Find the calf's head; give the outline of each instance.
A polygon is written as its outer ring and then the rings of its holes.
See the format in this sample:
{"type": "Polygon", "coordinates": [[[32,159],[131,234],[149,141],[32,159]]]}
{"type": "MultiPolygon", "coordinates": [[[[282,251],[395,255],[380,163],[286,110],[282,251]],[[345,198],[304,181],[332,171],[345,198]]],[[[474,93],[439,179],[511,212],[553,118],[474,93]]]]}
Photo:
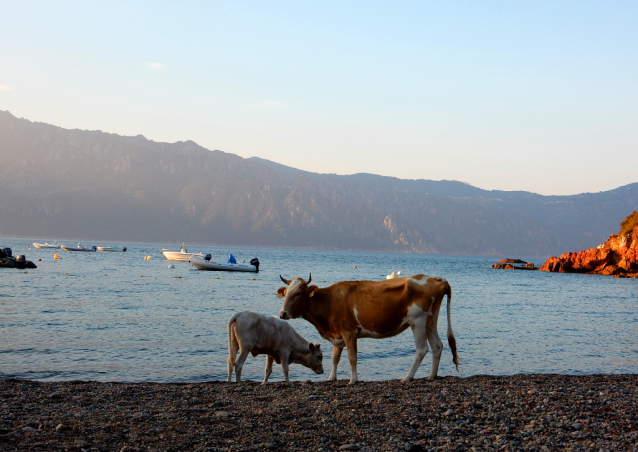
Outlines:
{"type": "Polygon", "coordinates": [[[302,355],[302,359],[303,363],[317,374],[321,374],[324,372],[322,363],[323,357],[322,352],[320,348],[320,344],[309,343],[309,350],[302,355]]]}
{"type": "Polygon", "coordinates": [[[314,285],[310,287],[311,277],[310,273],[309,281],[305,281],[301,278],[295,278],[292,280],[287,280],[280,276],[281,279],[288,287],[281,287],[278,291],[278,297],[285,299],[279,315],[281,319],[287,320],[300,317],[309,301],[309,298],[313,296],[318,287],[314,285]]]}

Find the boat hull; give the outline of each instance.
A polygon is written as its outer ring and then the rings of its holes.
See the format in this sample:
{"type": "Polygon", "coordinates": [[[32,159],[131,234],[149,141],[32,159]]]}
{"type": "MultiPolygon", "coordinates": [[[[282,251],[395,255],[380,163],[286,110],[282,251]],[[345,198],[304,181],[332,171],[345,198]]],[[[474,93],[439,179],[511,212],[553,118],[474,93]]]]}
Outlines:
{"type": "Polygon", "coordinates": [[[200,257],[203,259],[204,255],[203,253],[192,253],[177,251],[172,251],[162,250],[161,253],[167,260],[172,261],[183,261],[188,262],[191,256],[195,256],[200,257]]]}
{"type": "Polygon", "coordinates": [[[237,263],[233,264],[229,263],[219,263],[212,261],[208,261],[200,257],[196,256],[192,256],[189,261],[194,266],[199,270],[218,271],[228,271],[251,272],[258,272],[258,267],[254,265],[241,263],[237,263]]]}
{"type": "Polygon", "coordinates": [[[94,252],[98,249],[95,246],[90,248],[86,247],[80,247],[82,248],[74,247],[67,247],[63,245],[60,248],[66,251],[88,252],[94,252]]]}
{"type": "Polygon", "coordinates": [[[127,247],[111,247],[109,246],[105,247],[101,246],[103,247],[98,246],[97,249],[98,251],[113,252],[125,252],[127,249],[127,247]]]}
{"type": "Polygon", "coordinates": [[[61,245],[57,244],[52,244],[44,243],[46,244],[33,243],[33,245],[35,248],[42,249],[60,249],[61,247],[61,245]]]}

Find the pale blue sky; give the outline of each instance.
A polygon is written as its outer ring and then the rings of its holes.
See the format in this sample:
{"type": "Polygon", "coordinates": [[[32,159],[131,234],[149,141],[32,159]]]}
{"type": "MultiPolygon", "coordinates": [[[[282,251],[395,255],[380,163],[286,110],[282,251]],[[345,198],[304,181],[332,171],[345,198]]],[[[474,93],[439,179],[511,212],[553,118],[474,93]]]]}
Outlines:
{"type": "Polygon", "coordinates": [[[638,2],[523,1],[315,2],[230,2],[0,1],[0,108],[17,116],[69,128],[90,129],[169,142],[192,140],[203,146],[247,157],[257,156],[309,171],[342,174],[364,172],[414,179],[457,179],[485,189],[524,190],[544,194],[569,194],[609,190],[638,180],[638,2]]]}

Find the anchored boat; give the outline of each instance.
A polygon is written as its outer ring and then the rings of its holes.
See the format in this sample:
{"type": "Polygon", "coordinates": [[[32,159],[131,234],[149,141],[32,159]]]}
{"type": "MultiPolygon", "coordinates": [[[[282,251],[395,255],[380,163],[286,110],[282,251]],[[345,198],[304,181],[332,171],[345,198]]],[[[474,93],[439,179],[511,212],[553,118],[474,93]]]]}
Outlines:
{"type": "Polygon", "coordinates": [[[97,249],[99,251],[118,252],[126,252],[127,248],[128,247],[121,247],[103,246],[98,246],[97,249]]]}
{"type": "Polygon", "coordinates": [[[205,257],[191,256],[189,260],[191,264],[200,270],[219,271],[228,271],[251,272],[259,273],[259,260],[256,258],[251,259],[250,263],[237,263],[231,253],[232,260],[229,257],[229,262],[224,263],[220,263],[210,260],[211,256],[207,254],[205,257]]]}
{"type": "Polygon", "coordinates": [[[61,245],[61,249],[62,249],[66,251],[78,251],[91,252],[95,252],[98,248],[95,246],[90,247],[81,245],[79,242],[77,247],[71,247],[63,245],[61,245]]]}
{"type": "Polygon", "coordinates": [[[191,256],[195,256],[203,258],[205,257],[205,253],[192,253],[188,252],[184,244],[181,247],[180,251],[172,251],[163,249],[159,252],[168,260],[173,261],[189,261],[191,256]]]}

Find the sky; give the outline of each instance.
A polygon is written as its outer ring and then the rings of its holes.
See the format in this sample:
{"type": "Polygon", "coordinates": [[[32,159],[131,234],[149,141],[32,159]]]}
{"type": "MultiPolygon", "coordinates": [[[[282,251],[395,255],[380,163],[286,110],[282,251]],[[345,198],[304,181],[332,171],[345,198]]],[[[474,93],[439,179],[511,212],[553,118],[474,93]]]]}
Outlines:
{"type": "Polygon", "coordinates": [[[307,171],[342,174],[370,173],[407,179],[458,180],[484,189],[521,190],[548,195],[564,195],[611,190],[638,180],[638,1],[425,1],[294,1],[29,1],[0,0],[0,109],[19,117],[72,129],[101,130],[122,135],[141,135],[158,142],[194,141],[208,149],[217,149],[247,158],[256,156],[307,171]]]}

